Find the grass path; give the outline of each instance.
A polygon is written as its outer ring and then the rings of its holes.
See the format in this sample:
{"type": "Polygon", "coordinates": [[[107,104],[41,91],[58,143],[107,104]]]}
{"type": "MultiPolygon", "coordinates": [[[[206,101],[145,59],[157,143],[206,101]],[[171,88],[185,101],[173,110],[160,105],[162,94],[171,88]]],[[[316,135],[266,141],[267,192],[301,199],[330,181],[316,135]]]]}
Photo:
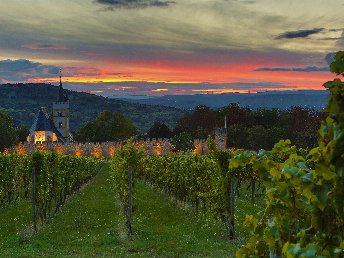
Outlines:
{"type": "Polygon", "coordinates": [[[132,252],[147,253],[147,257],[234,257],[236,246],[229,243],[226,239],[227,230],[224,228],[222,223],[214,224],[210,222],[206,223],[198,223],[189,210],[179,208],[167,198],[162,196],[152,189],[140,183],[137,186],[136,202],[137,204],[134,220],[134,240],[130,244],[130,249],[132,252]]]}
{"type": "MultiPolygon", "coordinates": [[[[18,226],[14,226],[15,219],[8,221],[4,225],[0,224],[0,257],[234,257],[236,246],[229,243],[226,239],[227,230],[223,228],[223,224],[210,222],[206,223],[197,223],[188,211],[176,207],[174,203],[157,192],[141,183],[137,183],[134,198],[135,207],[133,228],[135,233],[130,240],[125,237],[125,230],[122,225],[119,207],[116,203],[111,187],[107,166],[106,165],[90,184],[85,187],[83,191],[71,197],[61,212],[54,216],[38,234],[32,237],[25,237],[25,225],[29,224],[31,219],[30,206],[26,203],[21,204],[16,208],[0,211],[0,216],[5,218],[11,215],[19,222],[18,226]],[[16,217],[16,213],[22,214],[16,217]]],[[[242,209],[246,210],[242,203],[242,209]]]]}
{"type": "Polygon", "coordinates": [[[31,206],[29,202],[23,200],[18,202],[9,208],[4,209],[0,209],[0,255],[2,250],[6,248],[11,247],[17,243],[21,233],[30,224],[32,220],[31,215],[31,206]]]}

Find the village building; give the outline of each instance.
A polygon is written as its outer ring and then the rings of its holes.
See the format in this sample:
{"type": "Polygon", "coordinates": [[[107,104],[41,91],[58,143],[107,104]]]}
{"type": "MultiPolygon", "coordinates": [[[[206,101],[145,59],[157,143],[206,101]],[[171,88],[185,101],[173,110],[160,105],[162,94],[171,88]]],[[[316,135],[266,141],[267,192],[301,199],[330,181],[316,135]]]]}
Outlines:
{"type": "Polygon", "coordinates": [[[59,92],[57,101],[53,103],[53,107],[52,114],[49,116],[45,108],[41,107],[36,115],[32,125],[30,129],[30,133],[28,137],[27,136],[27,141],[33,143],[57,142],[62,143],[68,143],[74,141],[70,132],[69,121],[70,112],[69,111],[69,99],[65,91],[62,86],[61,71],[60,72],[60,77],[59,92]]]}

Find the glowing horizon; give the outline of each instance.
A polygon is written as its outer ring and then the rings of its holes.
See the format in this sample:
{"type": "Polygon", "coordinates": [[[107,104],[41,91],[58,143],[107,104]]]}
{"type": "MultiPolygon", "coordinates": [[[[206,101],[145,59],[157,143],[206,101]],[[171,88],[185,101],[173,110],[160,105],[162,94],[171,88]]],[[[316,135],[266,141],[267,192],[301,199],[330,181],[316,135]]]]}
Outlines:
{"type": "Polygon", "coordinates": [[[128,0],[114,1],[81,0],[38,3],[34,1],[5,0],[0,2],[0,22],[2,26],[0,33],[0,83],[33,82],[58,83],[58,69],[63,68],[63,83],[67,88],[82,91],[88,91],[103,95],[113,94],[190,94],[211,92],[218,94],[229,92],[253,92],[269,90],[289,90],[308,89],[321,90],[323,83],[335,77],[327,70],[333,53],[344,48],[344,31],[340,24],[344,24],[344,18],[341,14],[342,3],[338,0],[329,0],[325,2],[320,0],[306,1],[289,0],[278,2],[271,0],[237,0],[233,1],[213,0],[183,0],[168,1],[162,7],[146,3],[151,0],[139,0],[132,2],[128,8],[128,0]],[[101,88],[103,84],[116,83],[115,88],[101,88]],[[125,88],[129,83],[134,83],[136,88],[125,88]],[[244,21],[237,17],[246,17],[244,21]]]}

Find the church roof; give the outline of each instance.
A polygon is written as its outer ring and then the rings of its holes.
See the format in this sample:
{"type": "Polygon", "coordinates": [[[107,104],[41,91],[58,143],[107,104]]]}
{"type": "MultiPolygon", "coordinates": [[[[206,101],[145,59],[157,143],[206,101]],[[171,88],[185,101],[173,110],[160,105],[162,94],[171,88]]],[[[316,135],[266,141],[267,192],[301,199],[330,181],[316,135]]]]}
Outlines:
{"type": "Polygon", "coordinates": [[[44,109],[42,107],[36,115],[33,123],[30,129],[30,132],[39,131],[52,131],[54,130],[53,126],[50,121],[48,115],[44,109]]]}
{"type": "Polygon", "coordinates": [[[54,131],[53,131],[56,135],[58,139],[58,142],[60,142],[64,143],[65,141],[64,137],[63,136],[57,129],[54,125],[53,127],[54,131]]]}
{"type": "Polygon", "coordinates": [[[64,138],[61,134],[56,128],[53,124],[44,108],[40,108],[40,109],[36,115],[32,125],[30,129],[30,134],[34,134],[35,131],[48,131],[53,132],[55,133],[57,137],[59,142],[65,142],[64,138]]]}

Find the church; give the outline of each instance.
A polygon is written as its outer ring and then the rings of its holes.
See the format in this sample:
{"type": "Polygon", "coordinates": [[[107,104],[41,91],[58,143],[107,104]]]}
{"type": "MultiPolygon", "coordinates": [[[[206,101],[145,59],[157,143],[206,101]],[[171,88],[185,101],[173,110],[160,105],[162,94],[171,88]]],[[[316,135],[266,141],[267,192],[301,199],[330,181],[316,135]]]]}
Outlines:
{"type": "Polygon", "coordinates": [[[27,136],[27,141],[33,143],[43,143],[47,142],[62,143],[68,143],[73,141],[72,135],[71,135],[69,127],[69,99],[65,91],[62,86],[61,71],[60,69],[60,77],[59,92],[57,101],[53,103],[53,108],[52,113],[50,117],[45,108],[41,107],[36,115],[32,125],[30,129],[30,133],[28,137],[27,136]]]}

